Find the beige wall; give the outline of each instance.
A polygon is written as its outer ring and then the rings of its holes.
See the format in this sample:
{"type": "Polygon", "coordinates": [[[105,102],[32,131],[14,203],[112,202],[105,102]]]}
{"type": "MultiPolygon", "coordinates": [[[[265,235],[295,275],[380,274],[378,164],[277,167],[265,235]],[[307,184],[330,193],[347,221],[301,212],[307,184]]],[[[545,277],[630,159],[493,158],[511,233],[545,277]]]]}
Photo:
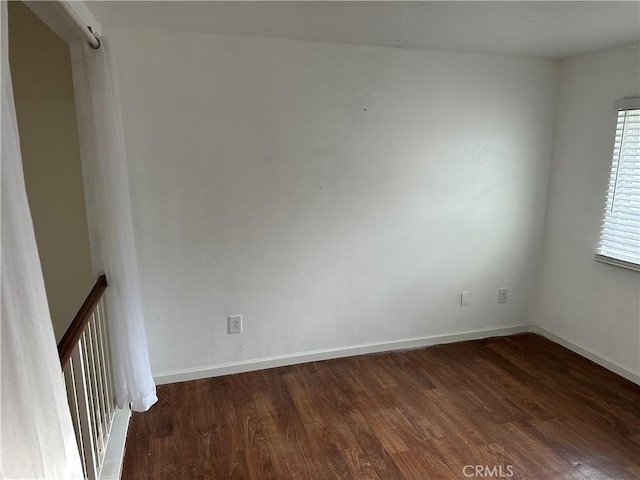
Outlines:
{"type": "Polygon", "coordinates": [[[67,45],[46,26],[21,2],[9,2],[9,52],[26,185],[56,338],[60,338],[92,286],[92,274],[78,142],[69,49],[67,45]]]}

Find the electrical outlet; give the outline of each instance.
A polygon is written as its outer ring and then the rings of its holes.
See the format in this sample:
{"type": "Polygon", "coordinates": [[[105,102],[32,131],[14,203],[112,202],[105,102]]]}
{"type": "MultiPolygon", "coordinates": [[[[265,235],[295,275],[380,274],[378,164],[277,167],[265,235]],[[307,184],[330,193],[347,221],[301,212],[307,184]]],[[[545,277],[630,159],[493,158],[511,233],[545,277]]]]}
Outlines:
{"type": "Polygon", "coordinates": [[[504,287],[505,288],[499,288],[498,297],[498,303],[507,303],[508,299],[508,288],[504,287]]]}
{"type": "Polygon", "coordinates": [[[242,333],[242,316],[240,315],[236,315],[232,316],[228,316],[228,333],[231,334],[242,333]]]}
{"type": "Polygon", "coordinates": [[[462,292],[461,295],[461,306],[468,306],[470,305],[471,295],[470,297],[470,292],[466,291],[468,292],[462,292]]]}

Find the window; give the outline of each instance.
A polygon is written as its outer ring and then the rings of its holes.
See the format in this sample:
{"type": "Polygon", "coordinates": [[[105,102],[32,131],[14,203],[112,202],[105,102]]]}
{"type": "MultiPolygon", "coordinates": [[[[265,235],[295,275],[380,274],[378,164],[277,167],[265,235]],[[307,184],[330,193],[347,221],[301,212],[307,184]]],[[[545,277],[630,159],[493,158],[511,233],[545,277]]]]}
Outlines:
{"type": "Polygon", "coordinates": [[[596,256],[596,260],[640,271],[640,98],[622,100],[618,102],[618,113],[612,161],[602,229],[596,256]]]}

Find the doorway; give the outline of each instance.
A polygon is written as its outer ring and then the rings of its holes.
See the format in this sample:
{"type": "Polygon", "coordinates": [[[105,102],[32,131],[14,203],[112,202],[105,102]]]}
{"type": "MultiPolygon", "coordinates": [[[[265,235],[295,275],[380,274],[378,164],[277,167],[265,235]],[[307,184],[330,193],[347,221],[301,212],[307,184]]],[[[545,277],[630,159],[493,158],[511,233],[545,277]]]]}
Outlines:
{"type": "Polygon", "coordinates": [[[69,46],[47,26],[21,1],[8,2],[9,42],[9,56],[20,139],[26,188],[56,341],[60,340],[94,283],[84,194],[69,46]]]}

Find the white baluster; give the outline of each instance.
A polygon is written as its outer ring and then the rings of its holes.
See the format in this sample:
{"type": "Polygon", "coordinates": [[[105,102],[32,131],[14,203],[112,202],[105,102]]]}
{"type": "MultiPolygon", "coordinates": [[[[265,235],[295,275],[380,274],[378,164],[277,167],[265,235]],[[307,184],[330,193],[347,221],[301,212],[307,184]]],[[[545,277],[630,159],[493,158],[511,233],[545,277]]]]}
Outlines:
{"type": "MultiPolygon", "coordinates": [[[[83,439],[81,434],[80,409],[77,396],[75,384],[75,379],[74,362],[70,358],[63,372],[66,388],[68,401],[72,418],[73,425],[82,465],[85,478],[87,477],[86,468],[86,460],[84,456],[83,439]]],[[[76,344],[76,349],[78,348],[76,344]]]]}
{"type": "Polygon", "coordinates": [[[80,431],[82,439],[82,446],[86,469],[85,475],[88,480],[96,480],[98,477],[96,449],[94,445],[94,435],[92,425],[89,394],[86,380],[87,376],[83,343],[82,338],[78,345],[74,350],[71,359],[75,367],[74,383],[78,401],[78,414],[80,422],[80,431]]]}

